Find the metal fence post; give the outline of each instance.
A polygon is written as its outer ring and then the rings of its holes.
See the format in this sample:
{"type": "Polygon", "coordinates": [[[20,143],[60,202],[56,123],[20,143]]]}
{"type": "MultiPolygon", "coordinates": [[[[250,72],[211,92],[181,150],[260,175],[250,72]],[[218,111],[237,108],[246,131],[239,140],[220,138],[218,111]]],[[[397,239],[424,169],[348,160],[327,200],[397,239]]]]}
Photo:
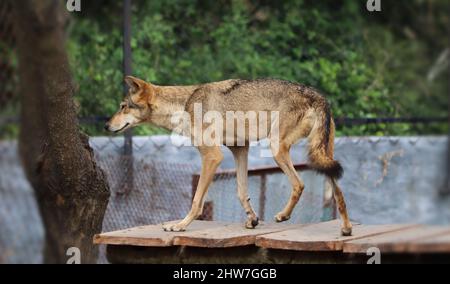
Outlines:
{"type": "MultiPolygon", "coordinates": [[[[447,151],[447,170],[446,168],[447,176],[446,183],[441,193],[445,196],[449,196],[450,194],[450,129],[448,135],[447,140],[448,138],[447,144],[448,142],[447,151]]],[[[450,80],[448,82],[449,89],[448,100],[448,115],[447,119],[448,121],[448,125],[450,125],[450,80]]],[[[450,64],[449,66],[449,72],[450,70],[450,64]]],[[[449,74],[449,79],[450,79],[450,75],[449,74]]],[[[449,35],[450,37],[450,33],[449,31],[449,35]]]]}
{"type": "MultiPolygon", "coordinates": [[[[124,0],[123,3],[123,70],[124,76],[131,75],[132,73],[132,61],[131,38],[131,0],[124,0]]],[[[124,160],[123,158],[124,164],[123,192],[129,192],[133,189],[134,185],[134,177],[133,170],[134,166],[133,159],[133,152],[132,129],[127,129],[124,134],[124,160]]],[[[124,82],[124,95],[127,95],[128,91],[128,86],[124,82]]]]}
{"type": "MultiPolygon", "coordinates": [[[[131,0],[124,0],[123,5],[123,70],[124,76],[131,75],[132,71],[132,62],[131,39],[131,0]]],[[[131,156],[133,148],[132,147],[132,129],[127,129],[124,134],[125,141],[124,142],[124,154],[131,156]]],[[[124,92],[126,96],[128,88],[124,82],[124,92]]]]}
{"type": "Polygon", "coordinates": [[[259,205],[259,214],[258,214],[261,221],[265,221],[265,213],[266,197],[266,193],[267,185],[266,187],[267,179],[267,178],[265,174],[262,174],[260,177],[260,186],[259,205]]]}

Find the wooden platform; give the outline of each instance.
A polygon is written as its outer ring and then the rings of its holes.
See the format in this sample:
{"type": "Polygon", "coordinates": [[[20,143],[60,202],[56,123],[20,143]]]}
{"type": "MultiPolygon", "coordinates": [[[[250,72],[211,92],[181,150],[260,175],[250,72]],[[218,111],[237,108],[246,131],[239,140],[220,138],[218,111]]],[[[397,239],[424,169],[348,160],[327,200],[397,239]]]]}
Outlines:
{"type": "Polygon", "coordinates": [[[368,259],[367,250],[372,247],[378,248],[382,256],[391,259],[404,259],[407,263],[410,257],[417,262],[429,258],[450,261],[450,227],[429,226],[408,224],[386,225],[368,225],[354,224],[353,235],[348,237],[341,237],[340,232],[340,220],[335,220],[316,224],[305,224],[297,225],[264,223],[251,230],[243,228],[243,224],[208,221],[196,221],[184,232],[164,232],[161,225],[152,225],[132,228],[124,230],[99,234],[94,237],[94,244],[107,244],[107,252],[108,258],[111,262],[128,263],[273,263],[332,262],[363,262],[368,259]]]}

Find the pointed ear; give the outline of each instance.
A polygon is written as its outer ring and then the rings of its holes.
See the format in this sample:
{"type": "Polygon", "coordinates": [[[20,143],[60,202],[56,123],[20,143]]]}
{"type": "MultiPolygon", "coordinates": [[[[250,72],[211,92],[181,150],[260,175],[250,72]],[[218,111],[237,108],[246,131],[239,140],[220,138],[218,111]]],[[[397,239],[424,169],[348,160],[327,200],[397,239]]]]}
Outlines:
{"type": "Polygon", "coordinates": [[[131,90],[131,93],[135,93],[145,86],[146,82],[145,81],[135,77],[131,76],[126,76],[124,80],[131,90]]]}

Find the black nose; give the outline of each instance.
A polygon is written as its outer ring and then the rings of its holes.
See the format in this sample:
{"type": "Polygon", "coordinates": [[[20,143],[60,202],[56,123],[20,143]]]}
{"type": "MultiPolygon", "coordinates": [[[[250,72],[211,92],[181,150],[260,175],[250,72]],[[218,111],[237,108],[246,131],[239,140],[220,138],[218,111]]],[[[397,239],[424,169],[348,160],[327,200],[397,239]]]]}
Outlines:
{"type": "Polygon", "coordinates": [[[110,127],[109,123],[107,123],[104,125],[104,129],[108,131],[109,129],[109,125],[110,127]]]}

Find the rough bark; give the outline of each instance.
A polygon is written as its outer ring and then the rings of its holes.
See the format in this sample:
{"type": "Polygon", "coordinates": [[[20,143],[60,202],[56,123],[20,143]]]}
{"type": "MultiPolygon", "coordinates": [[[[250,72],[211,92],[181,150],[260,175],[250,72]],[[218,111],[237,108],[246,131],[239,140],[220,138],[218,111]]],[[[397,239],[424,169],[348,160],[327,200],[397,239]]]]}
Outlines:
{"type": "Polygon", "coordinates": [[[44,259],[48,263],[65,263],[68,258],[65,253],[69,247],[78,247],[81,252],[81,263],[91,263],[97,260],[98,248],[92,245],[92,236],[100,231],[109,196],[109,189],[103,173],[96,164],[86,136],[80,133],[74,103],[72,98],[74,91],[65,45],[65,37],[64,28],[67,18],[64,1],[54,0],[13,0],[19,64],[21,103],[21,131],[19,139],[19,148],[26,174],[36,192],[36,196],[46,231],[44,259]]]}

